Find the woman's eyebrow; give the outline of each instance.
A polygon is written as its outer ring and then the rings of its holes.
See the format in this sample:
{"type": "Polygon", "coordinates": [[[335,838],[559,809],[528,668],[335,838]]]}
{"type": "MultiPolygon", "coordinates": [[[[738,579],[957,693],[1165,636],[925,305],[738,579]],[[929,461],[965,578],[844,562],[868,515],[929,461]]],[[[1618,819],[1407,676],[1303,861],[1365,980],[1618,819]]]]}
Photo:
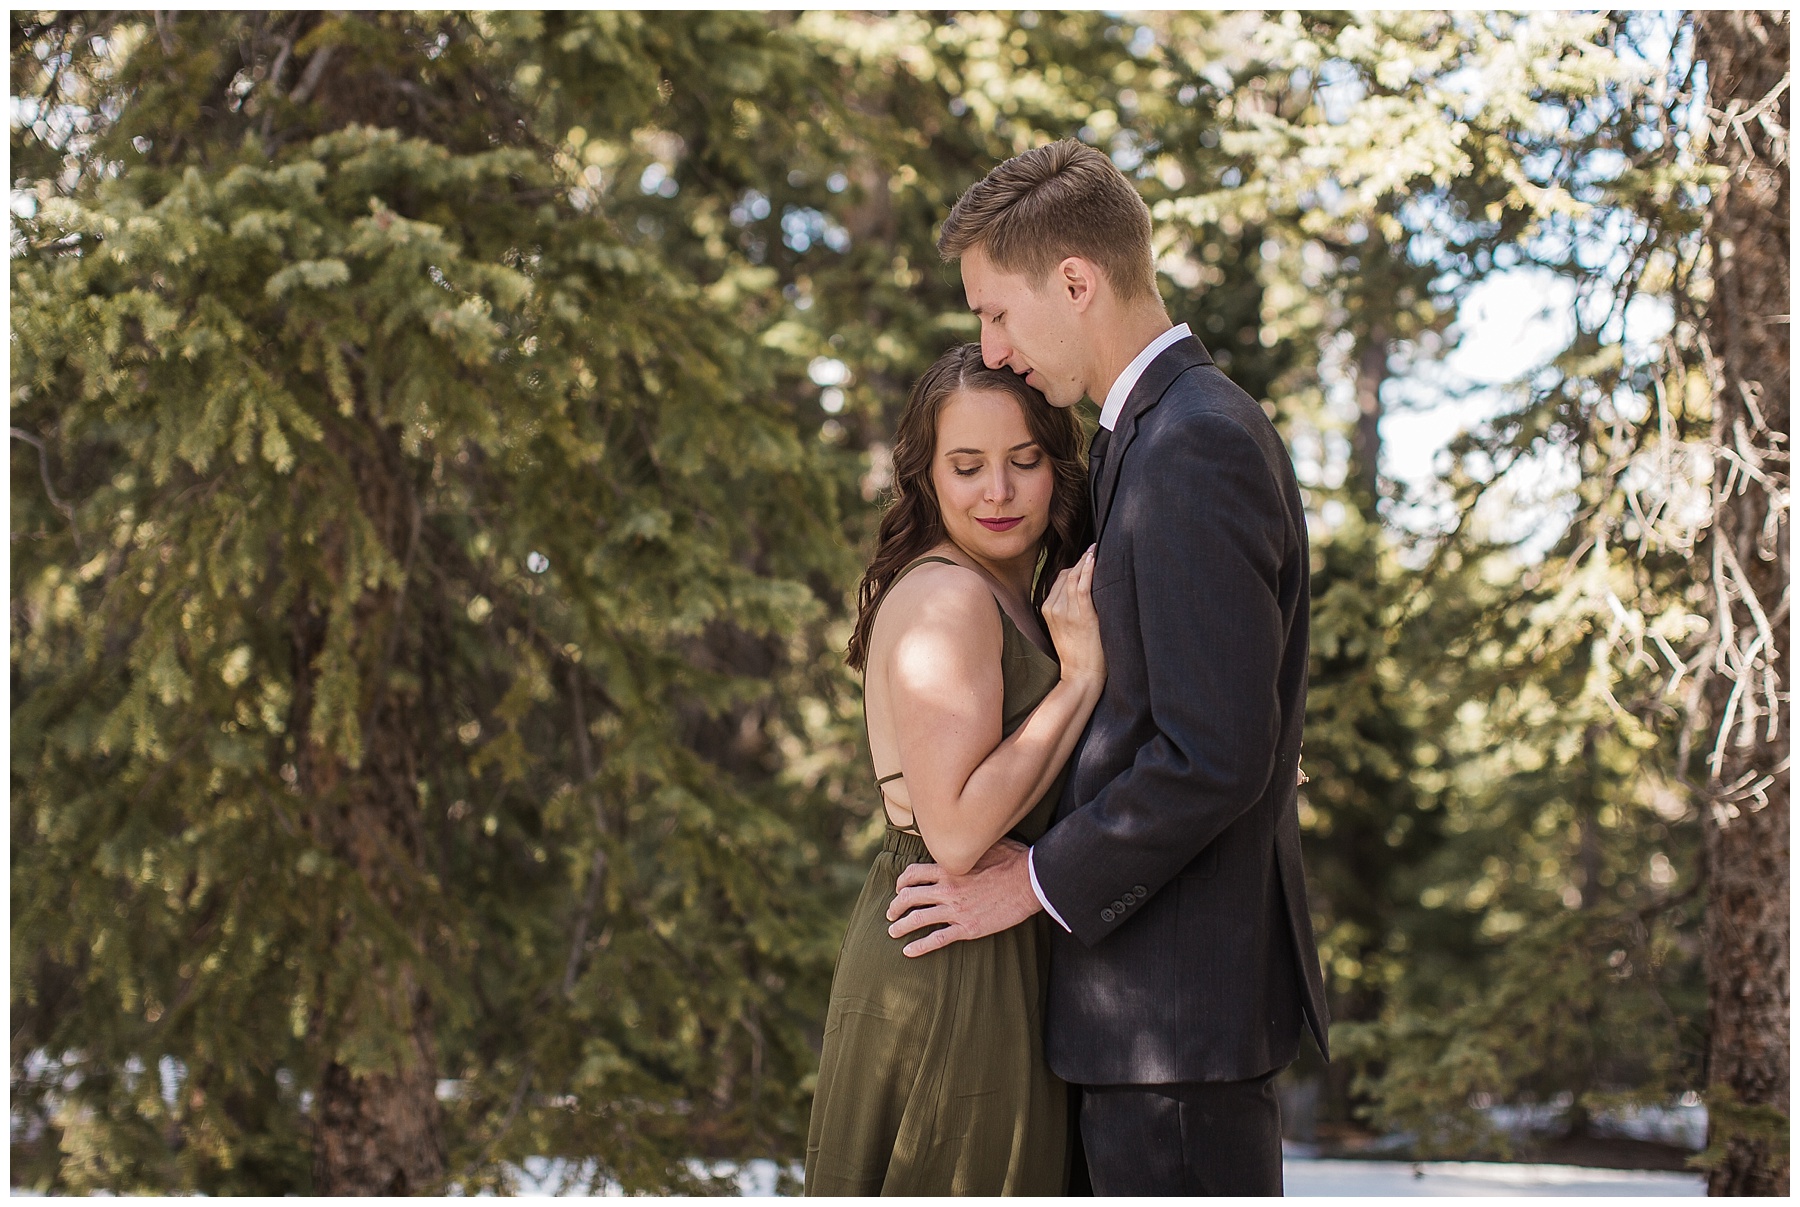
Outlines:
{"type": "MultiPolygon", "coordinates": [[[[985,450],[970,448],[958,448],[948,450],[943,454],[946,456],[963,454],[968,455],[983,455],[985,450]]],[[[1006,451],[1010,453],[1017,452],[1035,446],[1038,442],[1034,440],[1029,440],[1013,446],[1006,451]]]]}

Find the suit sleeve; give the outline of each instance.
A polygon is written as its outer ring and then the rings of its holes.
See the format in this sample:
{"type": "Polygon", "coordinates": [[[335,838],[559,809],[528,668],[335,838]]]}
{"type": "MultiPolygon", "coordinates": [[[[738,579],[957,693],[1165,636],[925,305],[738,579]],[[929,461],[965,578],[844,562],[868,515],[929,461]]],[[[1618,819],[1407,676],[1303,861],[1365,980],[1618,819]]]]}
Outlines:
{"type": "MultiPolygon", "coordinates": [[[[1289,538],[1285,501],[1256,441],[1233,418],[1204,412],[1158,433],[1151,448],[1132,447],[1133,461],[1116,494],[1106,539],[1130,540],[1130,570],[1137,596],[1136,638],[1142,643],[1153,735],[1139,747],[1135,761],[1084,804],[1051,828],[1033,849],[1034,869],[1044,891],[1077,937],[1091,947],[1138,910],[1111,908],[1130,894],[1133,905],[1159,890],[1265,793],[1275,768],[1281,723],[1277,683],[1285,629],[1279,603],[1279,572],[1289,538]]],[[[1095,605],[1106,607],[1104,584],[1095,605]]]]}

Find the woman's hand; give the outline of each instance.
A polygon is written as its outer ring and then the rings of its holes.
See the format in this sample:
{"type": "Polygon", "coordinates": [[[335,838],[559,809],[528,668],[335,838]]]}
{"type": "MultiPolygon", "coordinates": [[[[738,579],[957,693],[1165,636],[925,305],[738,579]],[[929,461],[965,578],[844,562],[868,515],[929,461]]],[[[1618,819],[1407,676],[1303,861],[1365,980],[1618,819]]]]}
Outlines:
{"type": "Polygon", "coordinates": [[[1079,561],[1060,573],[1049,591],[1042,609],[1042,615],[1059,657],[1063,679],[1099,686],[1105,681],[1106,669],[1097,616],[1092,603],[1091,590],[1097,547],[1092,545],[1079,561]]]}

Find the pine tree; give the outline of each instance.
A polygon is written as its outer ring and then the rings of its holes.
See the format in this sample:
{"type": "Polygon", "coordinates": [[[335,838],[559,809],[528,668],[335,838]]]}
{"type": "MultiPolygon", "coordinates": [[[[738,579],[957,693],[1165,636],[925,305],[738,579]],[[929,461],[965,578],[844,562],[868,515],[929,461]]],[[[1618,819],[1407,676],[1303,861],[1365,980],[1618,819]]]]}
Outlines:
{"type": "Polygon", "coordinates": [[[731,295],[755,284],[729,259],[702,280],[657,229],[719,208],[705,155],[688,164],[680,210],[638,180],[673,141],[701,147],[733,119],[733,95],[811,86],[759,18],[730,17],[191,14],[16,23],[15,84],[38,108],[14,139],[39,201],[13,257],[15,492],[14,761],[14,1100],[43,1132],[16,1151],[20,1180],[41,1187],[398,1193],[492,1184],[503,1156],[598,1154],[594,1177],[650,1188],[687,1184],[683,1157],[793,1151],[832,938],[829,806],[796,768],[828,648],[821,635],[853,566],[834,536],[848,466],[798,422],[798,364],[759,342],[731,295]],[[704,69],[712,97],[683,107],[663,84],[704,69]]]}

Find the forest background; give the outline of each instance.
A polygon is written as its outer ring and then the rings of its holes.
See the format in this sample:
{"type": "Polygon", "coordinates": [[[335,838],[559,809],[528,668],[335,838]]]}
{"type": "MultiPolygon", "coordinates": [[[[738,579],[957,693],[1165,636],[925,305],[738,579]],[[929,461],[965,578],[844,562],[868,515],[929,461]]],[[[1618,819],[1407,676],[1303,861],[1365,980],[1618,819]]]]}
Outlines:
{"type": "Polygon", "coordinates": [[[12,1176],[17,1187],[239,1193],[503,1189],[526,1156],[563,1156],[627,1190],[705,1190],[709,1158],[799,1157],[836,942],[880,825],[845,647],[854,589],[890,472],[886,441],[912,378],[976,326],[932,238],[953,200],[1001,158],[1061,136],[1104,147],[1152,205],[1164,297],[1275,420],[1296,458],[1313,542],[1313,660],[1301,819],[1338,1059],[1294,1066],[1326,1129],[1403,1136],[1415,1153],[1504,1153],[1492,1105],[1547,1104],[1576,1135],[1603,1109],[1703,1097],[1714,1192],[1787,1188],[1787,16],[1781,13],[63,13],[12,15],[12,1176]],[[1500,278],[1541,293],[1555,345],[1501,382],[1455,379],[1456,350],[1497,318],[1472,302],[1500,278]],[[1428,464],[1399,474],[1383,436],[1434,414],[1458,431],[1428,464]]]}

